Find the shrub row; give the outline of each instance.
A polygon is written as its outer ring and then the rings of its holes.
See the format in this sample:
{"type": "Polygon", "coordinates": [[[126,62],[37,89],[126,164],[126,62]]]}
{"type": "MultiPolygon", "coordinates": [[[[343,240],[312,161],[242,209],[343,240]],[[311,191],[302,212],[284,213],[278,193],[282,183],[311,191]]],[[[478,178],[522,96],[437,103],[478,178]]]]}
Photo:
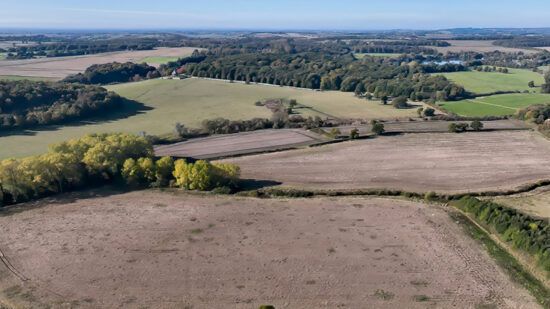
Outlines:
{"type": "Polygon", "coordinates": [[[535,258],[539,266],[546,272],[550,271],[550,226],[546,220],[534,218],[510,208],[488,201],[482,201],[473,197],[467,196],[459,200],[452,202],[452,205],[474,216],[477,221],[497,232],[502,238],[506,242],[510,244],[515,248],[525,252],[535,258]]]}

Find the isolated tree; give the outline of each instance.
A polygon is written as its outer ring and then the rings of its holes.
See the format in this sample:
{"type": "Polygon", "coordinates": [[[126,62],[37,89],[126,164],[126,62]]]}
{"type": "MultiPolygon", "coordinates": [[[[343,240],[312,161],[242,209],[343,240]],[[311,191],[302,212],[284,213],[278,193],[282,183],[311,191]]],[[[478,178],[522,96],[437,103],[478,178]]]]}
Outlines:
{"type": "Polygon", "coordinates": [[[482,122],[478,120],[475,120],[471,122],[470,127],[475,131],[480,131],[482,130],[484,126],[482,122]]]}
{"type": "Polygon", "coordinates": [[[423,113],[425,117],[433,117],[435,114],[435,110],[433,108],[429,108],[429,107],[425,109],[423,113]]]}
{"type": "Polygon", "coordinates": [[[385,105],[387,105],[388,101],[388,96],[385,95],[381,97],[381,103],[385,105]]]}
{"type": "Polygon", "coordinates": [[[422,107],[421,107],[417,109],[417,113],[419,117],[422,117],[423,115],[424,108],[422,107]]]}
{"type": "Polygon", "coordinates": [[[529,81],[528,83],[528,87],[533,88],[535,87],[535,85],[534,81],[529,81]]]}
{"type": "Polygon", "coordinates": [[[372,125],[372,129],[371,130],[374,134],[379,135],[383,134],[385,131],[384,124],[380,122],[376,122],[372,125]]]}
{"type": "Polygon", "coordinates": [[[392,105],[393,107],[399,109],[406,108],[409,106],[407,97],[401,96],[394,99],[393,98],[392,105]]]}
{"type": "Polygon", "coordinates": [[[359,132],[357,128],[355,128],[350,131],[350,139],[355,139],[359,138],[359,132]]]}

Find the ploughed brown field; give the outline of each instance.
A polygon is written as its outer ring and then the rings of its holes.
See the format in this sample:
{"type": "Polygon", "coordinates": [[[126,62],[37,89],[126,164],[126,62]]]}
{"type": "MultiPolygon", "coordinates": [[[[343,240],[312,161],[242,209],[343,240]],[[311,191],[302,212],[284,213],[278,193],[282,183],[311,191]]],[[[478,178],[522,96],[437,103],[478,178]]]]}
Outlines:
{"type": "Polygon", "coordinates": [[[149,57],[183,57],[191,55],[195,48],[189,47],[183,47],[179,48],[158,48],[153,50],[114,52],[80,56],[62,57],[18,60],[6,60],[0,61],[0,76],[16,76],[43,77],[61,79],[71,74],[76,74],[82,72],[91,65],[108,63],[113,62],[141,62],[142,59],[149,57]]]}
{"type": "Polygon", "coordinates": [[[395,199],[367,198],[264,200],[223,196],[202,196],[152,191],[119,193],[103,190],[62,196],[2,212],[0,240],[1,259],[0,268],[0,299],[10,305],[26,305],[32,308],[52,307],[57,308],[257,308],[261,304],[271,304],[279,308],[508,308],[537,308],[535,301],[528,293],[510,280],[476,241],[464,234],[460,226],[452,221],[443,207],[395,199]]]}
{"type": "Polygon", "coordinates": [[[522,185],[550,178],[550,143],[538,134],[530,131],[496,131],[464,134],[446,133],[407,134],[399,136],[384,136],[373,139],[355,141],[299,150],[237,158],[226,160],[238,164],[241,168],[243,178],[250,179],[276,181],[285,186],[315,189],[396,189],[420,192],[431,191],[453,193],[514,189],[522,185]]]}
{"type": "Polygon", "coordinates": [[[279,130],[264,130],[234,134],[220,135],[215,135],[210,137],[194,139],[179,143],[155,147],[155,155],[160,156],[185,157],[191,157],[197,159],[208,159],[274,150],[281,150],[301,146],[305,146],[321,142],[325,138],[312,132],[299,129],[281,129],[279,130]]]}
{"type": "Polygon", "coordinates": [[[492,44],[495,41],[483,40],[446,40],[452,45],[447,47],[434,47],[430,46],[429,48],[435,48],[439,53],[456,52],[466,52],[470,51],[475,52],[488,52],[499,51],[509,53],[515,53],[522,52],[526,54],[533,54],[541,51],[534,49],[513,48],[500,46],[492,44]]]}

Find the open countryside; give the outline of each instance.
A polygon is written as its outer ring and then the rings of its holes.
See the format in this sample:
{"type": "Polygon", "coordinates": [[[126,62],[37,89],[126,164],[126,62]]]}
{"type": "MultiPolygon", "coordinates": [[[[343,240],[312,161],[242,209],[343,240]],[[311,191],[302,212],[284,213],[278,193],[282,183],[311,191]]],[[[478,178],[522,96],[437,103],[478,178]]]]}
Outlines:
{"type": "Polygon", "coordinates": [[[222,1],[133,0],[131,6],[119,1],[49,1],[22,0],[3,3],[0,19],[0,309],[74,309],[233,308],[237,309],[392,308],[550,309],[550,23],[548,17],[549,5],[538,0],[508,1],[358,1],[222,1]]]}

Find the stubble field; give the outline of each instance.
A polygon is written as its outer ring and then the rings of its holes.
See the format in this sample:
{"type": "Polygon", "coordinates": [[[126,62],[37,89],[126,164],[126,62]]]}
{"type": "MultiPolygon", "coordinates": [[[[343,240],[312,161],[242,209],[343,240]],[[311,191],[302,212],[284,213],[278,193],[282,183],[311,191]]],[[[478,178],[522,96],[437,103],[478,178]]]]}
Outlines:
{"type": "Polygon", "coordinates": [[[389,136],[306,149],[230,159],[226,160],[235,163],[242,167],[242,178],[275,181],[287,187],[348,190],[353,189],[395,189],[419,192],[434,191],[448,193],[476,192],[513,189],[528,183],[550,178],[550,145],[547,140],[535,133],[527,131],[498,131],[496,132],[468,133],[461,134],[447,133],[406,134],[401,136],[389,136]]]}
{"type": "Polygon", "coordinates": [[[0,263],[0,288],[2,299],[12,304],[23,304],[35,308],[48,306],[90,308],[257,308],[261,304],[271,304],[279,308],[358,308],[367,305],[378,308],[424,308],[429,307],[486,308],[538,308],[534,298],[510,280],[476,241],[466,235],[450,218],[443,208],[394,199],[363,198],[323,199],[263,200],[227,197],[207,197],[146,191],[120,194],[97,191],[63,196],[57,199],[20,207],[4,214],[0,219],[4,232],[0,234],[2,257],[25,282],[0,263]]]}

